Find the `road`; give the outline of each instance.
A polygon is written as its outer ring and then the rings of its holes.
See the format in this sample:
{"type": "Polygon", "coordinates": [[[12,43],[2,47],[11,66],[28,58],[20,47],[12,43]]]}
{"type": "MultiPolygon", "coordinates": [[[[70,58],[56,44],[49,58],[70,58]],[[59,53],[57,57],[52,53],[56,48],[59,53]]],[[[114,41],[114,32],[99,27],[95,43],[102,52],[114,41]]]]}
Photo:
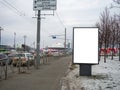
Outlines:
{"type": "Polygon", "coordinates": [[[46,64],[41,64],[38,70],[33,69],[30,73],[18,74],[15,75],[13,76],[7,78],[9,79],[5,80],[1,80],[0,83],[0,90],[61,90],[60,80],[65,74],[68,69],[68,67],[70,63],[72,58],[70,57],[72,56],[66,56],[68,57],[57,58],[53,60],[52,59],[46,64]]]}

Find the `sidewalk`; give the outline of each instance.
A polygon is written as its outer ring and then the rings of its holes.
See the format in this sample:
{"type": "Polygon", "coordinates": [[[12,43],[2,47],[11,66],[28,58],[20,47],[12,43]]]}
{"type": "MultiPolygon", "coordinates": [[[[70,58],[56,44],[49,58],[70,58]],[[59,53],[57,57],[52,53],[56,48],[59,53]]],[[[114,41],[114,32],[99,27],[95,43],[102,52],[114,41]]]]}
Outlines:
{"type": "Polygon", "coordinates": [[[120,62],[118,57],[114,57],[114,60],[111,60],[111,57],[108,57],[106,61],[106,63],[104,63],[103,57],[101,60],[99,64],[100,65],[93,65],[92,68],[92,76],[79,76],[79,67],[77,64],[75,69],[70,71],[67,76],[63,78],[62,90],[120,90],[120,62]]]}
{"type": "Polygon", "coordinates": [[[70,56],[68,57],[63,57],[59,59],[49,61],[49,63],[40,65],[40,69],[36,70],[31,70],[33,71],[29,73],[25,73],[14,75],[16,76],[9,77],[7,78],[9,79],[0,81],[0,90],[61,90],[61,87],[60,82],[61,78],[65,75],[65,73],[68,69],[69,63],[71,62],[71,58],[70,56]]]}

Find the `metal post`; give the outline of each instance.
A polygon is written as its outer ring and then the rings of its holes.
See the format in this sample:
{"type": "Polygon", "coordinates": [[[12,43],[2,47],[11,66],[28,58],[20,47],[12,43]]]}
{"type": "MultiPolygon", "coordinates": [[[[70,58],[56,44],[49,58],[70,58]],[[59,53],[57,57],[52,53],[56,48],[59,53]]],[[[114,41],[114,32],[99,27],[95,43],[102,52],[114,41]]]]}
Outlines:
{"type": "Polygon", "coordinates": [[[5,65],[5,81],[7,78],[7,74],[8,70],[7,65],[8,67],[8,62],[6,60],[5,65]]]}
{"type": "Polygon", "coordinates": [[[24,35],[24,51],[26,51],[26,35],[24,35]]]}
{"type": "Polygon", "coordinates": [[[36,69],[38,69],[40,64],[40,32],[41,22],[41,18],[40,14],[41,16],[41,11],[39,9],[38,11],[37,24],[37,49],[36,62],[36,69]]]}
{"type": "Polygon", "coordinates": [[[120,60],[120,41],[119,43],[119,62],[120,60]]]}
{"type": "Polygon", "coordinates": [[[0,46],[1,44],[1,30],[2,30],[0,26],[0,46]]]}
{"type": "Polygon", "coordinates": [[[65,56],[66,54],[66,27],[65,30],[65,44],[64,46],[65,50],[65,56]]]}
{"type": "Polygon", "coordinates": [[[3,30],[0,26],[0,46],[1,44],[1,31],[3,30]]]}
{"type": "Polygon", "coordinates": [[[16,49],[16,33],[14,31],[14,49],[16,49]]]}
{"type": "Polygon", "coordinates": [[[28,71],[29,70],[30,62],[30,57],[28,57],[27,66],[28,71]]]}

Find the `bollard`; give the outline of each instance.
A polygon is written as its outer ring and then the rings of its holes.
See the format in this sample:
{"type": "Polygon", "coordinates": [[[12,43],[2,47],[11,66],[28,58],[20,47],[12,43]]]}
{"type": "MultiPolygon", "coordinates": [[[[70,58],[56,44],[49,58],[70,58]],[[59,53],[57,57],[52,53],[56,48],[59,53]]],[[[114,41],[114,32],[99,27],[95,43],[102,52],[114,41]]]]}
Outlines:
{"type": "Polygon", "coordinates": [[[6,59],[5,66],[5,81],[7,78],[7,69],[8,63],[6,59]]]}
{"type": "Polygon", "coordinates": [[[2,61],[0,61],[0,80],[2,77],[2,61]]]}
{"type": "Polygon", "coordinates": [[[21,59],[20,56],[17,63],[18,67],[18,73],[22,72],[21,71],[21,59]]]}
{"type": "Polygon", "coordinates": [[[28,71],[29,70],[30,62],[29,56],[28,55],[27,67],[28,71]]]}

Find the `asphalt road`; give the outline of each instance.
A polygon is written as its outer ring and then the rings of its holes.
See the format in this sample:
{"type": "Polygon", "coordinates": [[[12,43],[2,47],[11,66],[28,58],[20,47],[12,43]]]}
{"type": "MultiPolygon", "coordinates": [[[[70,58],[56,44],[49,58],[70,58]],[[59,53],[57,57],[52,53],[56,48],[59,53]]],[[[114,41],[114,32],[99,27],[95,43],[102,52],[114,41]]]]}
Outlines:
{"type": "Polygon", "coordinates": [[[61,79],[65,74],[68,69],[68,67],[70,63],[72,58],[70,57],[72,56],[69,56],[65,57],[52,59],[51,58],[47,64],[41,64],[38,70],[34,70],[36,69],[30,71],[30,73],[19,74],[15,74],[13,77],[13,75],[6,80],[1,80],[0,83],[0,90],[61,90],[60,79],[61,81],[61,79]]]}

